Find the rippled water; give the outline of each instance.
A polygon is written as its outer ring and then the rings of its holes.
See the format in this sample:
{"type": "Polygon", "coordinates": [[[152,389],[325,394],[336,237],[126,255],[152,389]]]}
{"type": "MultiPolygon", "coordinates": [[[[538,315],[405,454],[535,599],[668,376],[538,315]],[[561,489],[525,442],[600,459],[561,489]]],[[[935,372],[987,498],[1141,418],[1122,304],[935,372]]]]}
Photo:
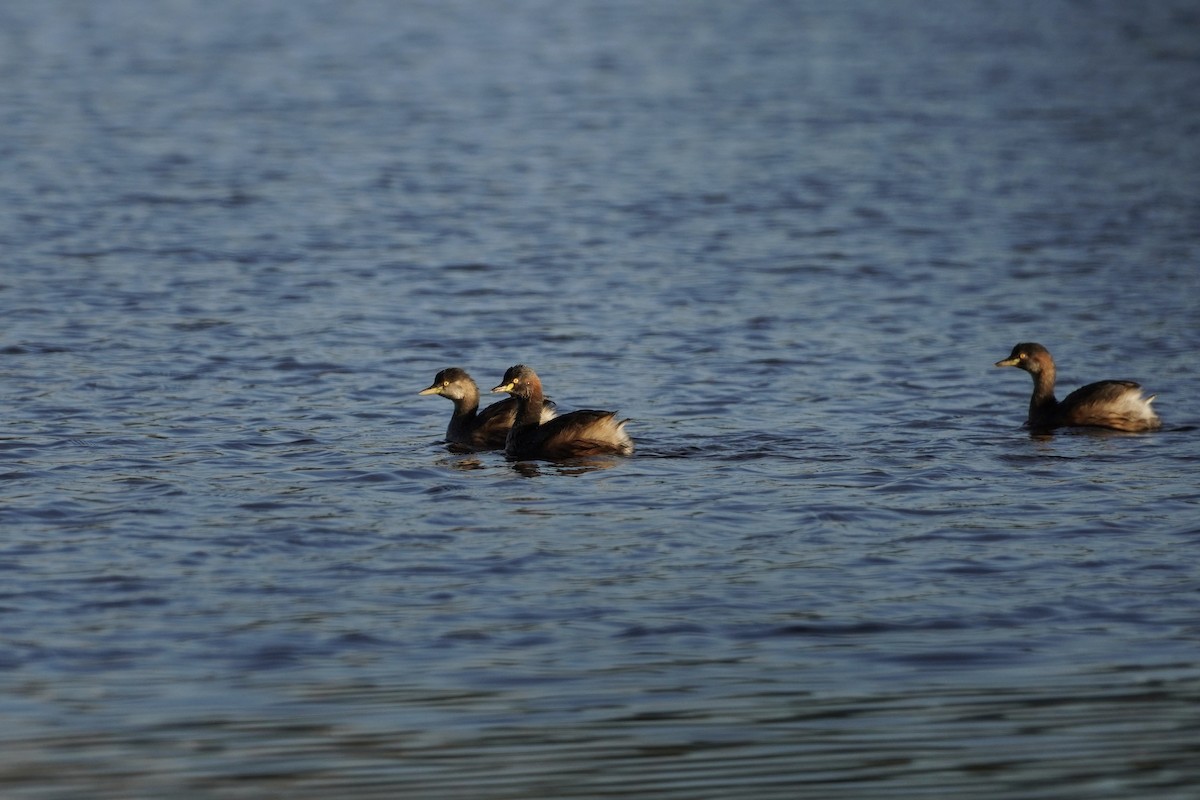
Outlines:
{"type": "Polygon", "coordinates": [[[1200,330],[1200,17],[1188,2],[641,3],[127,2],[11,2],[0,7],[0,301],[6,323],[0,333],[0,792],[7,797],[887,797],[1191,798],[1200,780],[1200,493],[1196,479],[1200,330]],[[416,395],[443,366],[464,366],[487,388],[518,360],[536,366],[560,407],[620,408],[639,446],[633,458],[590,465],[510,464],[497,454],[457,455],[441,445],[450,403],[416,395]],[[1053,350],[1064,390],[1107,376],[1143,381],[1166,423],[1157,435],[1074,432],[1033,439],[1022,428],[1030,380],[990,365],[1027,339],[1053,350]]]}

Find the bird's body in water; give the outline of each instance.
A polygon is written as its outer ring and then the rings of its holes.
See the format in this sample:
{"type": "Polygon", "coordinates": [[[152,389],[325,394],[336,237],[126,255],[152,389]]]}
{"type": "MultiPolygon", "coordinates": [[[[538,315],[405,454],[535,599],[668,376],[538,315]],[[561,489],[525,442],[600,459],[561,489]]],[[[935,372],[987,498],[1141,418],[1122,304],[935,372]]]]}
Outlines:
{"type": "Polygon", "coordinates": [[[518,404],[517,417],[508,436],[505,448],[506,456],[513,460],[563,460],[581,457],[605,455],[630,455],[633,450],[633,442],[623,428],[629,420],[616,420],[616,412],[596,410],[573,411],[546,422],[542,421],[536,411],[543,401],[543,388],[537,374],[526,365],[516,365],[508,370],[494,392],[508,392],[518,404]]]}
{"type": "Polygon", "coordinates": [[[1034,382],[1027,423],[1031,430],[1048,430],[1060,427],[1097,427],[1130,432],[1150,431],[1161,427],[1161,421],[1150,406],[1153,396],[1145,397],[1138,382],[1123,380],[1107,380],[1089,384],[1077,389],[1060,402],[1054,395],[1056,372],[1053,359],[1045,347],[1036,343],[1021,343],[1014,347],[1009,357],[996,363],[996,367],[1016,367],[1030,373],[1034,382]]]}
{"type": "MultiPolygon", "coordinates": [[[[517,401],[513,398],[502,400],[479,411],[479,392],[476,382],[461,368],[448,368],[437,373],[432,384],[418,393],[422,395],[439,395],[450,399],[454,404],[454,410],[446,431],[446,442],[459,449],[478,450],[503,449],[517,413],[517,401]]],[[[544,399],[540,407],[540,419],[547,421],[555,417],[554,403],[544,399]]]]}

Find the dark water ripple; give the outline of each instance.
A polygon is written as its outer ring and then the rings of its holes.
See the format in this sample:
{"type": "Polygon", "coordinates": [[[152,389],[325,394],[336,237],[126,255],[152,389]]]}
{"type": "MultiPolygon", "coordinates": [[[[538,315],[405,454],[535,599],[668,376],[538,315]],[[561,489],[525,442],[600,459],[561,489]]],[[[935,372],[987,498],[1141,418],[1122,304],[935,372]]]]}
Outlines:
{"type": "Polygon", "coordinates": [[[5,412],[0,438],[0,794],[24,797],[841,797],[904,796],[1190,798],[1200,778],[1196,442],[1200,224],[1197,86],[1200,18],[1186,3],[830,3],[555,4],[533,0],[491,10],[466,2],[125,2],[103,6],[10,2],[0,8],[0,243],[0,384],[5,412]],[[614,407],[630,418],[638,455],[578,464],[510,464],[497,454],[451,454],[441,443],[449,404],[415,394],[443,366],[466,366],[486,389],[515,361],[534,364],[561,408],[614,407]],[[1022,429],[1028,378],[989,367],[1018,341],[1034,339],[1054,349],[1064,389],[1109,376],[1143,381],[1167,422],[1154,436],[1084,431],[1032,438],[1022,429]]]}

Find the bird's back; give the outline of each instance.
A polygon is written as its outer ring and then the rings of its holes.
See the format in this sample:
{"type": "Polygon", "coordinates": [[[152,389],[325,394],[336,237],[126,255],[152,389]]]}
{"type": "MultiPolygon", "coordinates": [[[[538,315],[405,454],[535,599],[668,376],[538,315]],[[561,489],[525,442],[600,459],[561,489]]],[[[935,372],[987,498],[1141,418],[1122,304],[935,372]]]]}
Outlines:
{"type": "Polygon", "coordinates": [[[1060,424],[1072,426],[1093,426],[1125,431],[1142,431],[1158,429],[1162,422],[1150,406],[1154,397],[1144,397],[1140,384],[1126,380],[1107,380],[1086,385],[1069,394],[1058,406],[1060,424]]]}

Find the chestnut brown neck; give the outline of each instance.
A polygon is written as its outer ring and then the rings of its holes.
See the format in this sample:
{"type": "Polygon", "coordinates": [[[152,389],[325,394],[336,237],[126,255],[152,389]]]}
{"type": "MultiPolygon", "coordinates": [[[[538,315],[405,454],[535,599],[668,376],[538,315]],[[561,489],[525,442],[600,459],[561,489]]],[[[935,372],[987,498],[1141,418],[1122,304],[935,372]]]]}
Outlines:
{"type": "Polygon", "coordinates": [[[1054,393],[1056,374],[1055,367],[1052,361],[1042,360],[1039,364],[1039,371],[1030,373],[1034,383],[1034,388],[1030,403],[1029,416],[1029,422],[1031,426],[1036,426],[1050,423],[1058,407],[1058,402],[1054,393]]]}
{"type": "Polygon", "coordinates": [[[531,377],[524,380],[518,393],[513,394],[517,401],[517,411],[515,425],[522,426],[540,424],[544,400],[543,390],[539,380],[535,377],[531,377]]]}

